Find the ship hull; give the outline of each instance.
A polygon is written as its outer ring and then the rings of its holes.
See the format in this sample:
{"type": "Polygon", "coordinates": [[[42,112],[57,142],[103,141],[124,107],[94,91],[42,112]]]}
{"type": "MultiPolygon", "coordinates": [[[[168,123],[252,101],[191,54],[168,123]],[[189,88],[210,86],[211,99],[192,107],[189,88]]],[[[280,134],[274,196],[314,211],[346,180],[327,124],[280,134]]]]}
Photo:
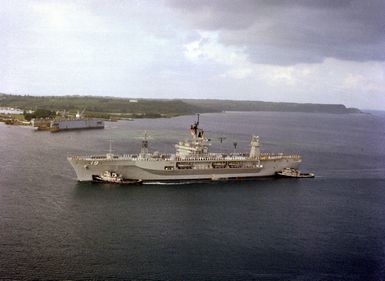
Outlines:
{"type": "Polygon", "coordinates": [[[93,176],[101,174],[106,171],[113,171],[120,174],[126,179],[148,181],[175,181],[198,180],[247,179],[259,177],[264,177],[273,176],[278,172],[286,168],[290,168],[297,169],[302,160],[295,158],[291,158],[274,160],[272,159],[260,161],[260,166],[257,165],[248,167],[230,167],[228,164],[227,167],[213,167],[212,162],[195,163],[191,169],[177,169],[177,161],[140,160],[98,159],[84,159],[73,157],[69,157],[68,159],[75,171],[79,181],[92,181],[93,176]]]}
{"type": "Polygon", "coordinates": [[[62,120],[52,121],[50,125],[50,130],[51,132],[55,132],[71,130],[75,130],[94,129],[104,129],[104,121],[99,119],[74,119],[72,120],[62,120]]]}

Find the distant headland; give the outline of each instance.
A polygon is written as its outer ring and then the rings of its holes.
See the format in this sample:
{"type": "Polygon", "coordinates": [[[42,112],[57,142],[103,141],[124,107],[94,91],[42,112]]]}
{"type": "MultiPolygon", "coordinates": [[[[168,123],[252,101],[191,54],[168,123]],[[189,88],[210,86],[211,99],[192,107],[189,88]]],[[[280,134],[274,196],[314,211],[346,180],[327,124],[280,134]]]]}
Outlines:
{"type": "Polygon", "coordinates": [[[86,108],[85,115],[89,117],[96,117],[108,119],[141,118],[149,118],[168,117],[193,114],[198,113],[210,113],[228,111],[265,111],[288,112],[329,113],[337,114],[358,113],[362,112],[356,108],[348,108],[341,104],[324,104],[302,103],[274,102],[204,99],[152,99],[130,98],[99,97],[97,96],[37,96],[0,94],[0,107],[10,107],[20,109],[24,111],[34,111],[38,109],[45,109],[53,111],[60,111],[75,112],[86,108]]]}

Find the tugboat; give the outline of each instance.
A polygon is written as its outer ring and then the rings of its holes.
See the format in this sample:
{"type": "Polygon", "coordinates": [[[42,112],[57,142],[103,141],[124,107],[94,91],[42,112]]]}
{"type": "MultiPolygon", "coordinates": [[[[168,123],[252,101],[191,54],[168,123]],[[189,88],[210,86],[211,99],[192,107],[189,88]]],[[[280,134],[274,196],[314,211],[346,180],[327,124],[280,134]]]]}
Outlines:
{"type": "Polygon", "coordinates": [[[279,177],[284,177],[301,178],[314,178],[315,176],[315,174],[313,173],[302,173],[298,170],[291,168],[286,168],[281,171],[275,173],[279,177]]]}
{"type": "Polygon", "coordinates": [[[119,184],[138,184],[142,183],[142,180],[131,180],[125,179],[120,175],[114,172],[106,171],[104,171],[104,173],[100,175],[93,175],[93,177],[92,177],[94,182],[110,183],[119,184]]]}

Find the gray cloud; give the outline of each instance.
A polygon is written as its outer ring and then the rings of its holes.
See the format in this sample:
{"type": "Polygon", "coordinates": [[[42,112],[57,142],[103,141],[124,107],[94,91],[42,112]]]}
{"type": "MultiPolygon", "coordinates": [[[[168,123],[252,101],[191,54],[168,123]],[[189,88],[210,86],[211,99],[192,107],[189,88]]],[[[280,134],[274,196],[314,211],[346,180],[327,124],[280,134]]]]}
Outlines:
{"type": "Polygon", "coordinates": [[[245,48],[251,60],[256,63],[262,63],[288,65],[288,64],[320,62],[329,57],[345,60],[362,61],[385,61],[385,1],[381,0],[364,1],[360,0],[316,0],[312,1],[304,0],[284,0],[280,1],[254,0],[235,1],[231,0],[198,0],[194,1],[170,0],[168,4],[183,15],[183,17],[193,28],[210,31],[218,31],[221,44],[243,47],[245,48]]]}

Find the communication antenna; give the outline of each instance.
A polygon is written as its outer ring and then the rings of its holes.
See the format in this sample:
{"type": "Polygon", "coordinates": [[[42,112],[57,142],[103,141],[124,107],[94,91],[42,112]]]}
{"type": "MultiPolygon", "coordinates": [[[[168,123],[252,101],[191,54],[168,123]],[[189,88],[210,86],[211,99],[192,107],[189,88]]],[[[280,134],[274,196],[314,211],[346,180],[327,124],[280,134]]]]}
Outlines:
{"type": "Polygon", "coordinates": [[[197,113],[197,121],[194,122],[191,126],[191,130],[190,130],[192,135],[194,139],[197,138],[202,138],[203,136],[203,130],[201,129],[199,129],[199,119],[200,115],[201,114],[197,113]]]}
{"type": "Polygon", "coordinates": [[[216,139],[218,139],[220,144],[220,148],[221,152],[223,151],[222,146],[223,141],[227,138],[223,136],[221,136],[216,139]]]}
{"type": "Polygon", "coordinates": [[[141,153],[143,156],[147,154],[148,154],[148,135],[147,131],[145,131],[144,136],[142,142],[141,149],[141,153]]]}
{"type": "Polygon", "coordinates": [[[109,142],[109,150],[106,156],[107,156],[107,159],[111,159],[113,158],[112,149],[112,141],[110,137],[109,142]]]}

